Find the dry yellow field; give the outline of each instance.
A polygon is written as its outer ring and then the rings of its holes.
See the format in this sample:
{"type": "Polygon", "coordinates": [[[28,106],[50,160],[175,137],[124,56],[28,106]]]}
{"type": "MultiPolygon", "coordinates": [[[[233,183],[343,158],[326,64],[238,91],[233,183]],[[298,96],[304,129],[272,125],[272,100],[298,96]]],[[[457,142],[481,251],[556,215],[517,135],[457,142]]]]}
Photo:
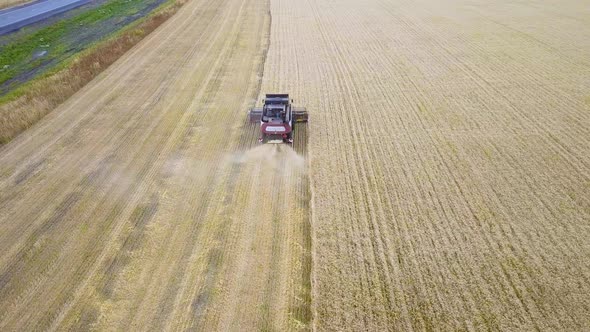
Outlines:
{"type": "Polygon", "coordinates": [[[23,4],[34,1],[32,0],[0,0],[0,9],[1,9],[14,6],[17,5],[23,4]]]}
{"type": "Polygon", "coordinates": [[[455,330],[590,331],[590,7],[579,1],[483,1],[311,0],[303,1],[271,0],[272,31],[262,90],[290,91],[312,111],[309,132],[310,175],[312,192],[313,306],[317,330],[455,330]]]}
{"type": "Polygon", "coordinates": [[[194,1],[187,3],[179,12],[115,64],[35,126],[0,150],[0,330],[205,330],[282,330],[310,327],[310,270],[309,199],[305,157],[305,127],[300,128],[296,152],[285,146],[257,146],[257,127],[244,124],[246,111],[257,100],[269,36],[270,20],[267,1],[254,0],[194,1]]]}
{"type": "Polygon", "coordinates": [[[0,330],[310,330],[423,330],[590,331],[590,9],[580,1],[386,0],[190,0],[179,12],[96,79],[28,131],[0,149],[0,330]],[[286,92],[310,111],[310,124],[298,129],[295,147],[256,144],[257,126],[245,124],[245,111],[267,92],[286,92]]]}

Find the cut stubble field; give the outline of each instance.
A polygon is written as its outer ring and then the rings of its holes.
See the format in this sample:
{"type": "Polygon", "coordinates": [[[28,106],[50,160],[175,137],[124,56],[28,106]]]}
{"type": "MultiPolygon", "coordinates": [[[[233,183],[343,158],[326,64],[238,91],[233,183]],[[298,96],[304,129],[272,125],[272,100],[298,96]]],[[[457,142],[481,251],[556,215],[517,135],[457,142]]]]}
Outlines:
{"type": "Polygon", "coordinates": [[[0,251],[0,330],[73,330],[178,329],[205,330],[251,329],[278,330],[306,328],[310,320],[310,273],[308,188],[305,159],[305,127],[301,128],[295,149],[272,146],[257,147],[257,127],[244,122],[247,109],[257,100],[268,41],[270,18],[266,1],[248,0],[240,1],[192,1],[116,63],[36,125],[3,148],[0,157],[0,251]]]}
{"type": "Polygon", "coordinates": [[[50,329],[259,330],[517,330],[590,330],[590,95],[590,11],[577,1],[487,2],[483,1],[317,0],[233,0],[215,1],[191,0],[168,21],[97,78],[44,119],[0,150],[0,330],[50,329]],[[310,123],[297,129],[296,146],[256,146],[257,126],[244,123],[246,110],[267,92],[286,92],[311,112],[310,123]]]}

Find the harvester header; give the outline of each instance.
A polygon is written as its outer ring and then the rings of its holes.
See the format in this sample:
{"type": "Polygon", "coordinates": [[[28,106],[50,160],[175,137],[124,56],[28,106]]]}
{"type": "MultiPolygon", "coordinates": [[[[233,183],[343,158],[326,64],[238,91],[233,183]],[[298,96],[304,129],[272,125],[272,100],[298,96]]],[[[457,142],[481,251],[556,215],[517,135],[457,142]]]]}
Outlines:
{"type": "Polygon", "coordinates": [[[263,101],[264,105],[261,107],[256,107],[251,109],[248,114],[249,120],[253,123],[260,122],[261,135],[259,139],[260,143],[293,143],[293,132],[295,123],[308,121],[308,114],[305,108],[292,106],[292,101],[287,94],[266,94],[266,98],[263,101]]]}

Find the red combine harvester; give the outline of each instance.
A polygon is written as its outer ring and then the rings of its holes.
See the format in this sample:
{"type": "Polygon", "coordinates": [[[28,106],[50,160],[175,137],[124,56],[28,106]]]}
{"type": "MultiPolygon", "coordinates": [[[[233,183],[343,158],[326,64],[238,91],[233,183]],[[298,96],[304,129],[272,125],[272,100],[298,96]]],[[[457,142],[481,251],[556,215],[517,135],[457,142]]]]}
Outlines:
{"type": "Polygon", "coordinates": [[[261,135],[259,139],[260,143],[293,143],[293,132],[295,123],[308,121],[308,114],[305,108],[301,107],[293,107],[288,94],[266,94],[266,98],[263,101],[264,105],[261,107],[256,107],[251,109],[248,114],[251,123],[260,122],[261,135]]]}

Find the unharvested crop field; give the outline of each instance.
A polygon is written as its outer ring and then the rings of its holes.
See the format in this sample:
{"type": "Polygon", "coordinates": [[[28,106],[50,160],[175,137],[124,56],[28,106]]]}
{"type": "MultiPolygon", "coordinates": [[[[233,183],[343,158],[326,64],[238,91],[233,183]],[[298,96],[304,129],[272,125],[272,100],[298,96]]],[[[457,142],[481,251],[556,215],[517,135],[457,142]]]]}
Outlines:
{"type": "Polygon", "coordinates": [[[173,17],[114,65],[42,121],[0,149],[0,330],[124,329],[267,330],[308,329],[327,330],[532,330],[581,331],[590,329],[590,54],[590,9],[579,1],[387,0],[263,0],[191,0],[173,17]],[[288,92],[311,112],[310,123],[298,129],[295,147],[256,145],[257,126],[245,124],[245,111],[267,92],[288,92]]]}
{"type": "Polygon", "coordinates": [[[265,68],[263,90],[290,91],[313,111],[309,129],[310,174],[312,191],[313,303],[318,330],[522,330],[582,331],[590,328],[590,8],[577,1],[473,1],[317,0],[300,1],[272,0],[271,45],[265,68]]]}

